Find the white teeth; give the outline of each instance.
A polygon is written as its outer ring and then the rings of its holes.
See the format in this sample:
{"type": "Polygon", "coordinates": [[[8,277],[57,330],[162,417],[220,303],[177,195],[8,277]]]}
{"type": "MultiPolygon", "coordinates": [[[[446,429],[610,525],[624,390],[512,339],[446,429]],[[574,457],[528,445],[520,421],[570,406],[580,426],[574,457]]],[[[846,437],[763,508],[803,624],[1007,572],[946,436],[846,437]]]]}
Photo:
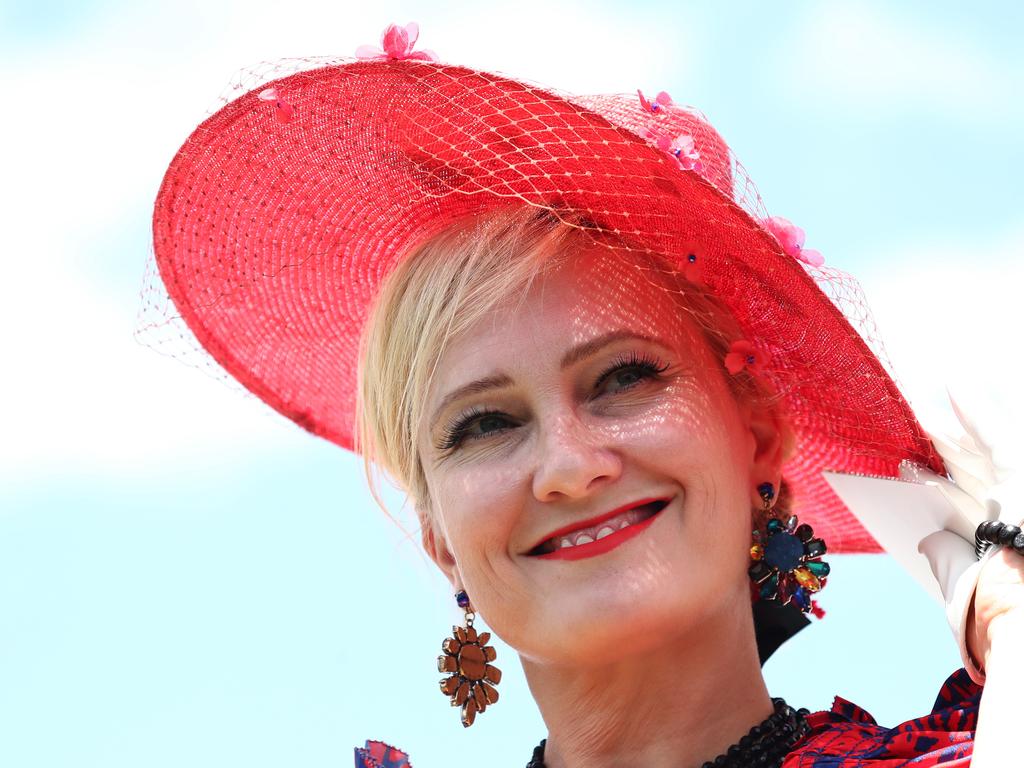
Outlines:
{"type": "Polygon", "coordinates": [[[605,521],[597,531],[592,533],[578,533],[568,536],[559,537],[555,542],[555,549],[568,548],[594,542],[632,525],[636,524],[649,517],[649,511],[642,508],[633,508],[610,520],[605,521]]]}

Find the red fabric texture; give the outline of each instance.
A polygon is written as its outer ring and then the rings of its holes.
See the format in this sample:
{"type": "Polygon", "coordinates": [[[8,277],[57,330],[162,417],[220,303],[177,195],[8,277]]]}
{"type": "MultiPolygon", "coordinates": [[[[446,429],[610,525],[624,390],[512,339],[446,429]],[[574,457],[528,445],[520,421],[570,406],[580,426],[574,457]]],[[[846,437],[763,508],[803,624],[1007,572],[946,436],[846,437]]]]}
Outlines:
{"type": "Polygon", "coordinates": [[[808,719],[812,729],[810,735],[784,761],[783,768],[880,768],[948,766],[952,768],[964,768],[970,765],[982,688],[972,681],[964,669],[959,669],[945,681],[930,714],[888,728],[879,726],[871,715],[841,697],[836,698],[830,711],[812,713],[808,719]]]}
{"type": "Polygon", "coordinates": [[[761,223],[767,215],[753,186],[721,137],[697,111],[672,104],[652,112],[634,95],[574,96],[495,74],[430,61],[336,61],[265,82],[226,104],[197,128],[172,159],[156,199],[153,223],[155,261],[172,302],[195,339],[227,372],[274,408],[310,431],[347,448],[352,448],[358,343],[381,279],[420,241],[462,217],[504,205],[525,203],[584,216],[603,232],[622,238],[629,251],[668,258],[687,275],[689,254],[700,256],[699,280],[727,306],[764,360],[763,373],[780,396],[798,435],[795,456],[783,469],[801,516],[836,552],[878,552],[879,547],[819,476],[822,469],[895,477],[904,458],[942,472],[941,462],[887,370],[856,284],[840,271],[810,266],[787,254],[761,223]],[[701,161],[690,171],[659,145],[659,138],[690,135],[701,161]]]}

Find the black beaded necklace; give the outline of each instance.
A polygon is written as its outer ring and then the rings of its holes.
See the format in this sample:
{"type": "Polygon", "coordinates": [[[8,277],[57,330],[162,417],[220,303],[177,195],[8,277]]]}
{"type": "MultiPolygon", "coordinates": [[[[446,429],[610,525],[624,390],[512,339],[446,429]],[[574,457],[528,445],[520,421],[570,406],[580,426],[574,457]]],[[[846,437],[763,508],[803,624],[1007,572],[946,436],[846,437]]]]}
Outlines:
{"type": "MultiPolygon", "coordinates": [[[[774,713],[754,727],[736,743],[732,745],[723,753],[712,760],[703,763],[702,768],[780,768],[785,757],[809,732],[810,728],[806,721],[807,709],[794,710],[781,698],[773,698],[774,713]]],[[[526,768],[545,768],[544,755],[546,740],[542,740],[534,750],[533,755],[526,768]]]]}

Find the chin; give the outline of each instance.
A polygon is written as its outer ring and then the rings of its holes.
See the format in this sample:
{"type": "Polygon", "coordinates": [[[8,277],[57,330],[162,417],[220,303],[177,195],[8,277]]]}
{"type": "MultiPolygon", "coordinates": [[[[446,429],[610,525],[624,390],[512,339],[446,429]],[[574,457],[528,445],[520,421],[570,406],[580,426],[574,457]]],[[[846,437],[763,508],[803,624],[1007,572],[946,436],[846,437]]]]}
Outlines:
{"type": "Polygon", "coordinates": [[[699,596],[705,593],[700,588],[683,591],[679,585],[686,581],[676,581],[674,590],[665,585],[663,589],[624,590],[620,585],[613,595],[596,589],[590,595],[550,600],[544,613],[534,615],[531,621],[517,632],[522,643],[509,642],[525,656],[537,662],[571,666],[610,664],[636,654],[648,653],[660,646],[670,644],[707,625],[709,604],[699,596]]]}

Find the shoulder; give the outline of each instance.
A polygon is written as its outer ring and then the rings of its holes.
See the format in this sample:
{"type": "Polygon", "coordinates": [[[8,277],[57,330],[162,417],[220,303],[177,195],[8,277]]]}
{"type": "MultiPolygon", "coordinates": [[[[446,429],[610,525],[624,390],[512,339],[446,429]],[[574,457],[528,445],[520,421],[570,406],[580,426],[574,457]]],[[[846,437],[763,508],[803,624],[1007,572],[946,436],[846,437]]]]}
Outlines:
{"type": "Polygon", "coordinates": [[[964,669],[959,669],[945,681],[930,713],[890,728],[878,725],[871,715],[856,705],[840,697],[836,697],[831,710],[812,713],[807,719],[812,729],[807,739],[786,758],[783,768],[893,768],[913,762],[914,767],[941,766],[952,768],[970,765],[982,687],[973,682],[964,669]]]}

